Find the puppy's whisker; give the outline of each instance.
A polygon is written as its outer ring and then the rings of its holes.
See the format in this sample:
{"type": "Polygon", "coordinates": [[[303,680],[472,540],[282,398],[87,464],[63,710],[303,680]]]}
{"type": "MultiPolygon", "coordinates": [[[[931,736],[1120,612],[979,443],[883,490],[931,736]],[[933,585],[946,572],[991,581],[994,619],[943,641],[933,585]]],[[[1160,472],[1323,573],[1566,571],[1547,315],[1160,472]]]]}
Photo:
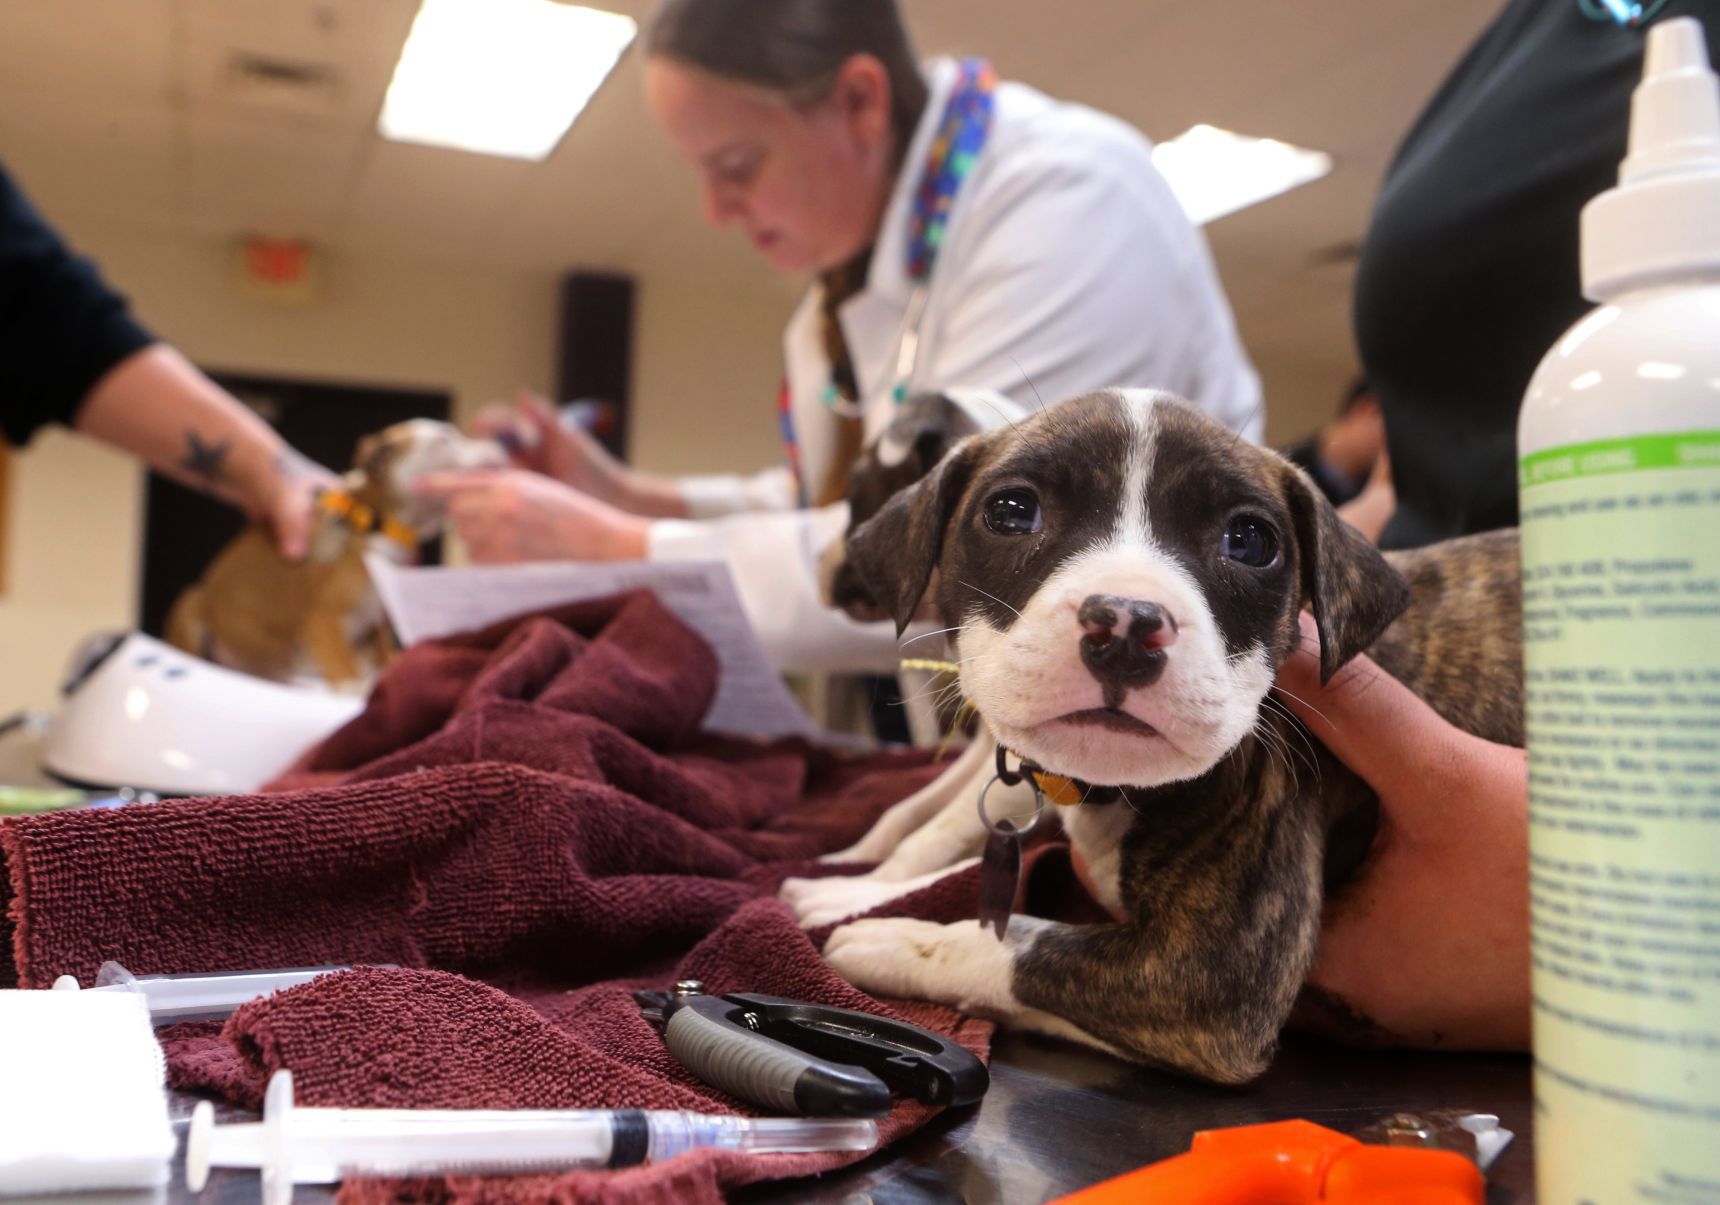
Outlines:
{"type": "Polygon", "coordinates": [[[912,696],[905,697],[894,705],[904,707],[913,702],[930,697],[934,708],[944,706],[952,700],[963,698],[960,679],[954,679],[941,685],[935,680],[912,696]]]}
{"type": "Polygon", "coordinates": [[[960,580],[957,584],[973,590],[1005,607],[1020,618],[1021,614],[1017,609],[1006,602],[970,583],[960,580]]]}
{"type": "Polygon", "coordinates": [[[1035,396],[1036,401],[1041,411],[1046,408],[1043,398],[1029,375],[1025,371],[1017,359],[1011,354],[1011,362],[1035,396]]]}
{"type": "MultiPolygon", "coordinates": [[[[1287,721],[1286,727],[1295,734],[1302,748],[1297,751],[1314,774],[1317,781],[1321,776],[1317,751],[1304,725],[1297,721],[1293,713],[1282,702],[1267,695],[1262,700],[1263,706],[1271,708],[1275,713],[1283,716],[1287,721]]],[[[1288,741],[1288,737],[1281,732],[1281,738],[1288,741]]]]}
{"type": "Polygon", "coordinates": [[[1281,717],[1288,722],[1284,726],[1296,734],[1300,743],[1307,749],[1310,755],[1314,754],[1313,746],[1304,726],[1297,720],[1294,713],[1282,701],[1275,698],[1269,693],[1260,700],[1263,711],[1281,717]]]}
{"type": "Polygon", "coordinates": [[[1132,798],[1128,795],[1127,791],[1124,787],[1120,786],[1118,788],[1119,793],[1127,805],[1138,815],[1144,815],[1140,808],[1134,804],[1132,798]]]}
{"type": "Polygon", "coordinates": [[[970,625],[964,624],[959,624],[950,627],[920,634],[906,639],[899,642],[899,647],[904,647],[919,640],[952,632],[964,631],[970,625]]]}
{"type": "Polygon", "coordinates": [[[1260,400],[1245,422],[1234,433],[1232,449],[1243,442],[1242,430],[1248,428],[1264,411],[1264,396],[1260,400]]]}
{"type": "Polygon", "coordinates": [[[1293,791],[1300,795],[1301,790],[1300,777],[1293,750],[1287,743],[1281,733],[1273,732],[1273,743],[1279,750],[1280,759],[1291,782],[1293,791]]]}
{"type": "Polygon", "coordinates": [[[1275,685],[1274,689],[1279,693],[1299,703],[1335,729],[1337,725],[1323,712],[1301,697],[1279,685],[1275,685]]]}
{"type": "Polygon", "coordinates": [[[930,698],[936,705],[949,690],[949,685],[938,685],[934,683],[909,696],[906,696],[893,705],[901,707],[905,707],[920,700],[930,698]]]}
{"type": "Polygon", "coordinates": [[[987,397],[979,394],[979,400],[983,402],[997,414],[1015,433],[1017,437],[1021,438],[1020,427],[1005,410],[987,397]]]}
{"type": "Polygon", "coordinates": [[[1252,731],[1265,751],[1270,762],[1276,762],[1283,770],[1290,780],[1293,791],[1300,792],[1299,776],[1289,754],[1282,735],[1275,731],[1265,715],[1257,715],[1252,731]]]}

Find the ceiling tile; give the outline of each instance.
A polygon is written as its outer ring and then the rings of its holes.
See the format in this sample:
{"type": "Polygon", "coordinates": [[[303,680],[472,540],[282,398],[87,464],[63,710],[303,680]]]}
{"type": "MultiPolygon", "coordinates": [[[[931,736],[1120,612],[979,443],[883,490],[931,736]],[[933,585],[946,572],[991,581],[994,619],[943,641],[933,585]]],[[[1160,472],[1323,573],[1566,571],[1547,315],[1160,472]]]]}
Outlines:
{"type": "Polygon", "coordinates": [[[462,258],[488,260],[499,214],[539,166],[529,162],[384,140],[367,131],[363,136],[368,146],[351,201],[335,237],[345,247],[375,249],[390,254],[415,254],[434,259],[462,258]]]}

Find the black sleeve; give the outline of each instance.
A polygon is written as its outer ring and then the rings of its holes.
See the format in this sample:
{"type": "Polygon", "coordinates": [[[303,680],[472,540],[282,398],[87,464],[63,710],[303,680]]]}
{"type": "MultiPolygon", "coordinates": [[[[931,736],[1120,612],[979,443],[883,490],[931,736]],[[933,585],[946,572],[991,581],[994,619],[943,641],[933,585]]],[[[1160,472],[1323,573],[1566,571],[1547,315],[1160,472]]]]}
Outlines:
{"type": "Polygon", "coordinates": [[[0,430],[8,443],[23,444],[39,427],[52,422],[70,424],[91,388],[118,362],[154,341],[153,336],[130,317],[125,299],[107,287],[91,263],[72,254],[0,167],[0,430]]]}

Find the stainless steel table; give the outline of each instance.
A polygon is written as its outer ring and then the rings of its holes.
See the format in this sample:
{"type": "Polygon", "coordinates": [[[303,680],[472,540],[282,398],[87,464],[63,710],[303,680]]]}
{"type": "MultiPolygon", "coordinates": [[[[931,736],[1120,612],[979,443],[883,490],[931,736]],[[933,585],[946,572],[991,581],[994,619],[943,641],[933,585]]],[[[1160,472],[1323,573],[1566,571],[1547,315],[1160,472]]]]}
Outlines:
{"type": "MultiPolygon", "coordinates": [[[[757,1185],[738,1194],[740,1202],[840,1205],[1033,1205],[1184,1150],[1195,1130],[1299,1117],[1350,1132],[1393,1112],[1456,1108],[1495,1113],[1518,1136],[1490,1171],[1489,1205],[1528,1205],[1535,1202],[1529,1060],[1524,1056],[1351,1050],[1292,1035],[1266,1077],[1243,1089],[1218,1088],[1138,1068],[1068,1045],[1029,1037],[1003,1036],[995,1044],[992,1088],[980,1106],[947,1114],[919,1133],[856,1166],[817,1179],[757,1185]]],[[[256,1175],[220,1171],[200,1200],[249,1205],[257,1199],[256,1175]]],[[[192,1201],[176,1166],[170,1202],[192,1201]]],[[[328,1190],[303,1188],[297,1199],[308,1202],[332,1199],[328,1190]]],[[[189,1117],[191,1098],[178,1098],[175,1116],[189,1117]]]]}

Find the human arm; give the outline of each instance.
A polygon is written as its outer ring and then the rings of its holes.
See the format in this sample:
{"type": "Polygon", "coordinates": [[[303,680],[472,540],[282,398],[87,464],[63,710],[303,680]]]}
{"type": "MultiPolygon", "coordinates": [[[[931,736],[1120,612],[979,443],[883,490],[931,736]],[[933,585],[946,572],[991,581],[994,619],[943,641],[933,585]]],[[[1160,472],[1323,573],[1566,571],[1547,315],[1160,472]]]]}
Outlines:
{"type": "Polygon", "coordinates": [[[314,491],[333,476],[291,451],[271,429],[133,319],[123,298],[106,286],[92,264],[72,254],[4,172],[0,170],[0,365],[0,427],[9,441],[22,445],[42,426],[59,422],[134,453],[158,469],[222,498],[272,526],[285,554],[296,558],[304,552],[314,491]]]}
{"type": "Polygon", "coordinates": [[[1380,828],[1373,851],[1353,881],[1340,888],[1327,903],[1311,986],[1401,1042],[1458,1049],[1526,1049],[1529,1041],[1529,973],[1527,765],[1525,751],[1472,736],[1453,726],[1364,655],[1343,666],[1324,687],[1319,682],[1318,638],[1310,615],[1302,615],[1302,648],[1278,672],[1278,693],[1320,741],[1373,787],[1380,799],[1380,828]]]}
{"type": "Polygon", "coordinates": [[[231,504],[270,527],[283,554],[293,560],[305,554],[316,491],[335,484],[335,475],[296,452],[265,422],[204,375],[172,348],[158,342],[131,354],[100,378],[79,407],[73,422],[75,430],[131,452],[162,473],[231,504]]]}

